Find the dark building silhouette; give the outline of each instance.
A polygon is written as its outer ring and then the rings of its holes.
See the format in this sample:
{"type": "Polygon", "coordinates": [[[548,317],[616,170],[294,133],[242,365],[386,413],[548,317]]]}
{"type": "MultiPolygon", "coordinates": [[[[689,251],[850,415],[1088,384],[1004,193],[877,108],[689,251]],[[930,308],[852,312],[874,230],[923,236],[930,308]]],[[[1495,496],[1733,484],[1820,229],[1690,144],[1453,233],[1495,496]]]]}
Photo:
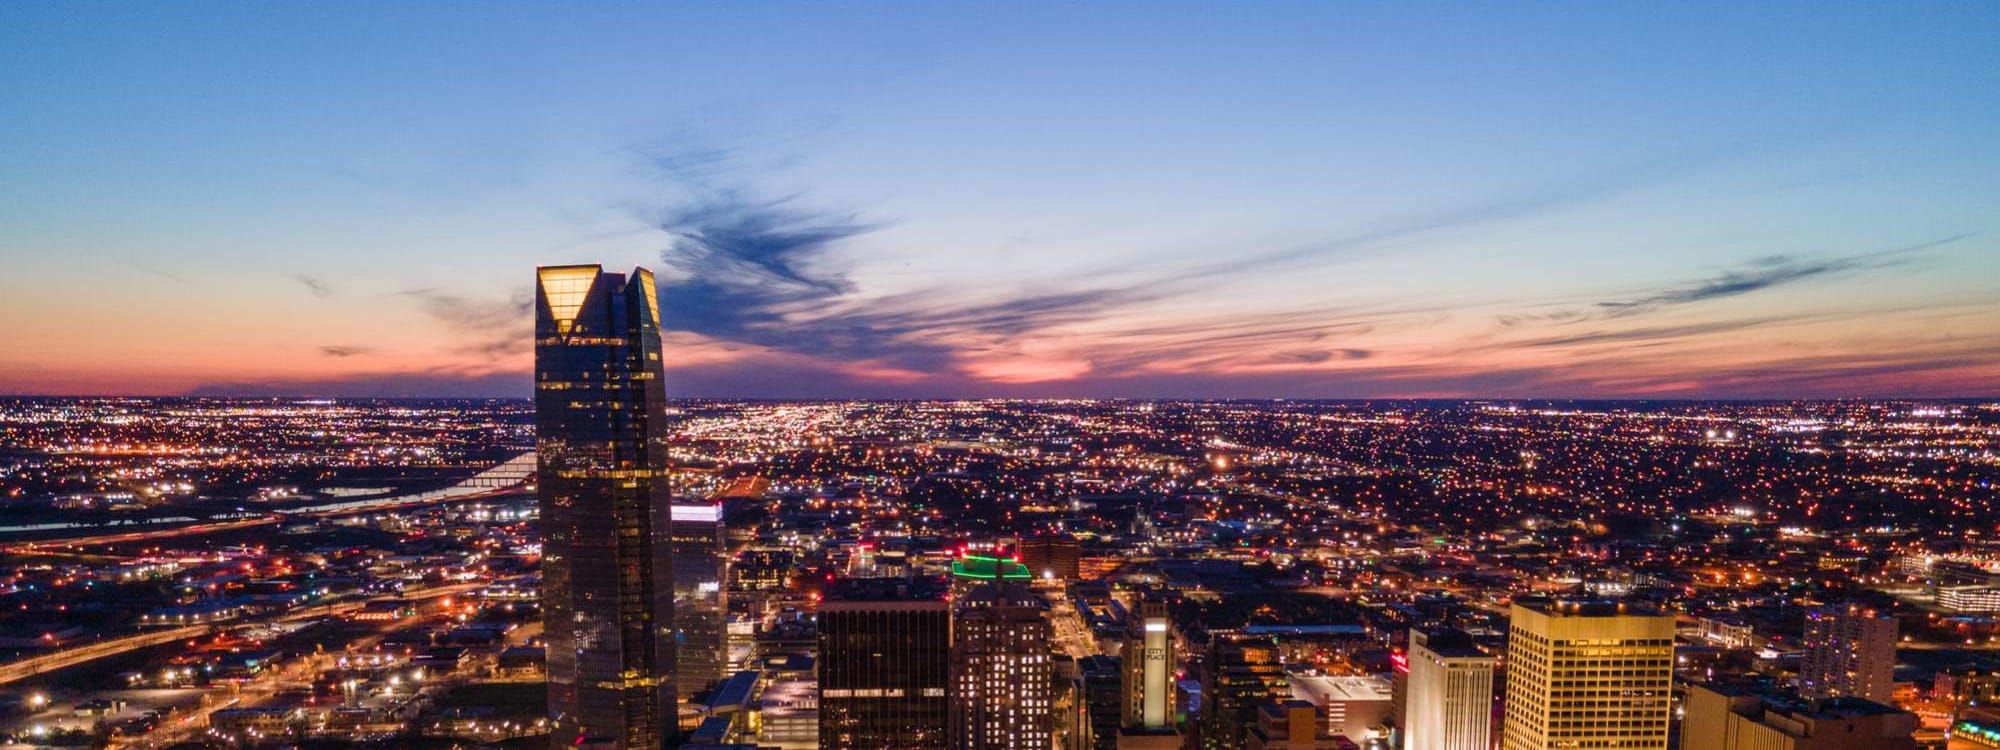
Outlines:
{"type": "Polygon", "coordinates": [[[1062,536],[1044,536],[1023,539],[1020,543],[1021,561],[1036,579],[1073,580],[1080,578],[1080,544],[1074,537],[1062,536]]]}
{"type": "Polygon", "coordinates": [[[818,675],[820,692],[819,747],[823,750],[943,750],[947,747],[950,617],[944,583],[935,579],[871,578],[841,580],[829,586],[818,611],[818,675]]]}
{"type": "Polygon", "coordinates": [[[540,519],[544,537],[542,569],[552,747],[596,746],[621,750],[651,750],[671,745],[677,732],[672,624],[673,603],[665,413],[658,300],[651,272],[639,268],[628,278],[593,265],[538,268],[536,300],[536,414],[540,519]]]}
{"type": "Polygon", "coordinates": [[[1122,668],[1119,656],[1091,655],[1077,661],[1083,684],[1084,698],[1088,706],[1090,733],[1090,747],[1096,750],[1115,750],[1125,704],[1122,682],[1122,668]]]}
{"type": "Polygon", "coordinates": [[[1211,635],[1201,666],[1201,684],[1203,692],[1201,739],[1202,746],[1211,750],[1227,750],[1246,747],[1260,707],[1289,701],[1292,696],[1287,675],[1276,646],[1269,638],[1260,638],[1232,632],[1219,632],[1211,635]]]}

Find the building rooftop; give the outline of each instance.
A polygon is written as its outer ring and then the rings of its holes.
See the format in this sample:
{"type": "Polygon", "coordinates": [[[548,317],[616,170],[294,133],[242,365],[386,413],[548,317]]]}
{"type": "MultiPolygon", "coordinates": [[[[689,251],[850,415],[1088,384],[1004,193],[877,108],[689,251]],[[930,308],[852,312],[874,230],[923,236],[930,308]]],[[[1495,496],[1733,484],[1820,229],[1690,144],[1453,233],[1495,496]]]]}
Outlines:
{"type": "Polygon", "coordinates": [[[1324,675],[1295,675],[1288,676],[1293,697],[1315,705],[1325,705],[1331,702],[1388,701],[1393,699],[1392,686],[1386,679],[1370,676],[1324,675]]]}
{"type": "Polygon", "coordinates": [[[768,719],[801,714],[816,714],[818,709],[818,696],[816,683],[810,680],[779,680],[768,685],[758,698],[762,714],[768,719]]]}
{"type": "Polygon", "coordinates": [[[1606,599],[1578,599],[1539,597],[1521,597],[1514,600],[1514,604],[1545,615],[1563,617],[1659,616],[1663,614],[1659,609],[1647,603],[1606,599]]]}
{"type": "Polygon", "coordinates": [[[966,555],[952,562],[951,573],[956,578],[983,580],[1033,580],[1032,572],[1021,562],[1009,559],[979,555],[966,555]]]}
{"type": "Polygon", "coordinates": [[[1441,628],[1424,632],[1424,648],[1445,658],[1468,658],[1489,657],[1486,652],[1478,648],[1471,635],[1461,630],[1450,628],[1441,628]]]}
{"type": "Polygon", "coordinates": [[[837,580],[828,586],[823,596],[826,602],[864,602],[879,601],[892,602],[927,601],[934,600],[942,602],[947,591],[946,585],[940,579],[929,577],[882,577],[878,578],[849,578],[837,580]]]}

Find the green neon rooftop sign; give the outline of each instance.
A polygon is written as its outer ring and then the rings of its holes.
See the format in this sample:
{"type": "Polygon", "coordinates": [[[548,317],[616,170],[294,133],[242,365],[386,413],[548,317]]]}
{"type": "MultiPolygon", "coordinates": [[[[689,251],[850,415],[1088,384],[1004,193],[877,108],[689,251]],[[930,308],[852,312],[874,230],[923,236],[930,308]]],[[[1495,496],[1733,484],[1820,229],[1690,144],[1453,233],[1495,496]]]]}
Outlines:
{"type": "Polygon", "coordinates": [[[952,565],[952,576],[960,578],[987,580],[1031,580],[1033,576],[1029,569],[1022,563],[1009,559],[978,555],[967,555],[954,561],[952,565]]]}

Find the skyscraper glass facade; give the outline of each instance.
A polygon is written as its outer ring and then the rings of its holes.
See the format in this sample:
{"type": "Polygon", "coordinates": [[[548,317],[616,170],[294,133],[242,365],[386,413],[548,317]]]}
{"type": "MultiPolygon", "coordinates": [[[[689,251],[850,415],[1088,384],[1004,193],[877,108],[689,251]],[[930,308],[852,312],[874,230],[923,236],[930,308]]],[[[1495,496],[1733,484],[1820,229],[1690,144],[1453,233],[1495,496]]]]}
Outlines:
{"type": "Polygon", "coordinates": [[[650,272],[639,268],[629,278],[594,266],[558,266],[538,269],[536,303],[536,411],[539,505],[544,537],[542,569],[552,747],[595,746],[639,750],[666,747],[676,736],[676,691],[672,637],[673,597],[665,411],[658,305],[650,272]]]}

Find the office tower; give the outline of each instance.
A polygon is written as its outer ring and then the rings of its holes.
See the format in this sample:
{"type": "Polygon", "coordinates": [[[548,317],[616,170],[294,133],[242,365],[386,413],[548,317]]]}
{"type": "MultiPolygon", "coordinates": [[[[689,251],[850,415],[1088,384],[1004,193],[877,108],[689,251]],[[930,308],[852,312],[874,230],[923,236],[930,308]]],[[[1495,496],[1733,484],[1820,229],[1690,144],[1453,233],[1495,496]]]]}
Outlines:
{"type": "Polygon", "coordinates": [[[1276,646],[1270,639],[1231,632],[1212,632],[1201,666],[1201,685],[1203,692],[1201,737],[1204,747],[1218,750],[1242,748],[1247,744],[1248,731],[1256,722],[1258,707],[1289,701],[1292,697],[1292,690],[1276,646]]]}
{"type": "Polygon", "coordinates": [[[1054,732],[1054,674],[1050,651],[1051,629],[1042,599],[1026,586],[1015,582],[995,580],[972,586],[954,600],[952,629],[950,747],[955,750],[1050,749],[1054,732]]]}
{"type": "Polygon", "coordinates": [[[1292,700],[1279,704],[1269,704],[1259,707],[1255,726],[1249,732],[1247,750],[1338,750],[1342,743],[1323,727],[1317,708],[1309,702],[1302,700],[1292,700]]]}
{"type": "Polygon", "coordinates": [[[651,750],[672,744],[678,731],[672,642],[673,580],[668,532],[669,489],[658,303],[652,273],[639,268],[628,278],[593,265],[538,268],[536,303],[536,416],[540,520],[544,537],[542,567],[552,748],[585,744],[623,750],[651,750]]]}
{"type": "Polygon", "coordinates": [[[944,583],[930,578],[902,579],[842,579],[828,588],[817,613],[818,673],[820,692],[820,747],[824,750],[941,750],[947,746],[950,619],[944,583]]]}
{"type": "Polygon", "coordinates": [[[1115,656],[1091,655],[1078,660],[1089,717],[1090,745],[1094,750],[1115,750],[1124,709],[1123,672],[1120,658],[1115,656]]]}
{"type": "Polygon", "coordinates": [[[1020,543],[1021,561],[1037,580],[1077,580],[1080,576],[1080,545],[1077,539],[1067,536],[1043,536],[1023,539],[1020,543]]]}
{"type": "Polygon", "coordinates": [[[1548,750],[1552,748],[1618,748],[1622,750],[1665,750],[1668,741],[1675,627],[1674,618],[1635,604],[1600,601],[1564,601],[1524,597],[1512,604],[1507,652],[1506,700],[1501,750],[1548,750]]]}
{"type": "Polygon", "coordinates": [[[1898,624],[1893,617],[1879,616],[1872,610],[1850,607],[1810,612],[1806,618],[1804,632],[1805,655],[1800,669],[1799,684],[1801,696],[1814,699],[1852,696],[1886,704],[1891,700],[1898,624]]]}
{"type": "Polygon", "coordinates": [[[1453,629],[1428,633],[1413,629],[1409,636],[1407,690],[1402,721],[1405,750],[1487,750],[1490,746],[1490,726],[1493,707],[1493,682],[1496,660],[1478,649],[1467,634],[1453,629]]]}
{"type": "Polygon", "coordinates": [[[676,646],[676,673],[679,690],[685,695],[712,685],[728,675],[727,602],[723,582],[727,580],[727,565],[722,524],[722,507],[716,504],[677,504],[670,509],[675,604],[673,628],[676,646]]]}
{"type": "Polygon", "coordinates": [[[1129,617],[1120,660],[1122,671],[1121,687],[1123,695],[1118,747],[1127,749],[1178,746],[1181,740],[1175,724],[1174,706],[1175,684],[1175,659],[1170,619],[1165,601],[1146,599],[1137,603],[1129,617]]]}
{"type": "Polygon", "coordinates": [[[1686,686],[1680,741],[1681,748],[1708,750],[1914,750],[1917,746],[1914,735],[1918,722],[1914,714],[1872,701],[1853,697],[1810,700],[1749,684],[1738,685],[1693,683],[1686,686]]]}
{"type": "Polygon", "coordinates": [[[1138,602],[1129,620],[1122,652],[1124,707],[1121,718],[1123,726],[1150,729],[1167,728],[1172,724],[1174,658],[1170,619],[1165,601],[1150,599],[1138,602]]]}

